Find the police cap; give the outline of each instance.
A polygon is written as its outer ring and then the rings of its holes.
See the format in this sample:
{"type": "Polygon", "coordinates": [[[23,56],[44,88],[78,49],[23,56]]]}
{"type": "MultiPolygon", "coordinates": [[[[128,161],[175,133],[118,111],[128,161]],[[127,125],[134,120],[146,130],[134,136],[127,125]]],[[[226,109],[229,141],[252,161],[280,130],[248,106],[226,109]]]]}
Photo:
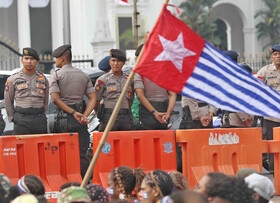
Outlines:
{"type": "Polygon", "coordinates": [[[57,48],[52,52],[52,56],[56,58],[61,57],[67,50],[71,50],[71,45],[63,45],[57,48]]]}
{"type": "Polygon", "coordinates": [[[34,49],[30,48],[26,47],[28,48],[23,48],[23,52],[22,56],[31,56],[35,59],[39,61],[39,57],[37,51],[34,49]]]}
{"type": "Polygon", "coordinates": [[[238,54],[236,51],[230,50],[226,50],[228,51],[223,51],[224,54],[230,57],[233,61],[237,62],[238,54]]]}
{"type": "Polygon", "coordinates": [[[136,48],[135,56],[139,56],[140,53],[142,49],[144,44],[140,44],[142,45],[139,45],[137,49],[136,48]]]}
{"type": "Polygon", "coordinates": [[[98,64],[98,68],[103,71],[106,72],[110,70],[111,68],[109,62],[109,61],[111,57],[109,56],[107,56],[103,58],[98,64]]]}
{"type": "Polygon", "coordinates": [[[251,73],[252,73],[252,68],[245,62],[241,62],[243,63],[238,64],[247,70],[251,73]]]}
{"type": "Polygon", "coordinates": [[[275,45],[271,47],[271,51],[272,53],[275,52],[280,52],[280,45],[275,45]]]}
{"type": "Polygon", "coordinates": [[[110,53],[111,58],[116,58],[120,60],[120,61],[124,61],[125,63],[126,59],[126,56],[124,52],[118,49],[111,49],[109,53],[110,53]]]}

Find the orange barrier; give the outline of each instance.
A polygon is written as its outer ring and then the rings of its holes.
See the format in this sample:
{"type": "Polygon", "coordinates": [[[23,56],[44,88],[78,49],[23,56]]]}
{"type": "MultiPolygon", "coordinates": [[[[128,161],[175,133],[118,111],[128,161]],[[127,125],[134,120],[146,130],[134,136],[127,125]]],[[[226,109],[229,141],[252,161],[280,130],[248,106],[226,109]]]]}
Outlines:
{"type": "Polygon", "coordinates": [[[279,127],[273,129],[273,138],[274,140],[267,141],[268,145],[268,153],[274,153],[274,179],[275,193],[276,195],[280,195],[280,129],[279,127]]]}
{"type": "Polygon", "coordinates": [[[77,182],[81,182],[80,167],[79,148],[78,133],[62,133],[60,134],[38,135],[6,136],[0,137],[0,149],[1,153],[0,158],[0,173],[4,173],[11,181],[14,185],[23,176],[29,174],[35,175],[41,178],[46,190],[46,198],[50,201],[55,201],[58,194],[59,187],[66,182],[74,181],[77,182]]]}
{"type": "MultiPolygon", "coordinates": [[[[160,169],[168,171],[172,171],[176,170],[176,157],[175,136],[175,132],[170,130],[152,130],[150,131],[130,131],[110,132],[108,137],[106,141],[96,165],[94,169],[93,178],[93,183],[101,184],[103,187],[107,188],[107,178],[111,170],[116,167],[121,166],[129,166],[133,168],[141,167],[148,171],[156,169],[160,169]]],[[[97,146],[100,140],[103,133],[99,132],[93,134],[93,152],[95,152],[97,146]]]]}
{"type": "MultiPolygon", "coordinates": [[[[176,142],[182,146],[183,173],[186,177],[189,183],[190,188],[193,188],[202,177],[208,173],[215,171],[233,175],[241,168],[252,168],[262,172],[262,153],[269,152],[268,141],[262,141],[262,132],[261,128],[234,128],[230,129],[214,129],[180,130],[176,130],[176,142]]],[[[279,153],[278,155],[278,162],[279,160],[279,153]]]]}

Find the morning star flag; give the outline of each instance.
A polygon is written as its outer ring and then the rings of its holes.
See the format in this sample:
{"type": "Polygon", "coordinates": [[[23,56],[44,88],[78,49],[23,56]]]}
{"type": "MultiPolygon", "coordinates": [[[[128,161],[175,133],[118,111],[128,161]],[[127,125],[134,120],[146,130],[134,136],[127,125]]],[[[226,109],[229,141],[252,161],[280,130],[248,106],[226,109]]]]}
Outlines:
{"type": "Polygon", "coordinates": [[[181,21],[174,16],[166,9],[166,5],[164,5],[162,12],[155,26],[150,34],[148,42],[145,44],[143,55],[134,71],[143,76],[148,78],[160,86],[164,88],[201,101],[205,102],[222,109],[237,112],[245,112],[254,115],[268,116],[278,118],[280,118],[280,94],[273,90],[255,77],[250,73],[207,42],[194,32],[181,21]]]}

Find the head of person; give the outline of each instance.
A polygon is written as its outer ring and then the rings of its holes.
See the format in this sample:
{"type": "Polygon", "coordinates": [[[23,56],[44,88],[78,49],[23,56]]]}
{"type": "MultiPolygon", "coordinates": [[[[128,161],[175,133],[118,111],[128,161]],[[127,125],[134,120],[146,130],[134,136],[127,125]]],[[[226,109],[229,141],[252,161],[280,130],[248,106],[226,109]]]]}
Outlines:
{"type": "Polygon", "coordinates": [[[29,71],[35,71],[35,68],[36,66],[39,62],[39,56],[36,50],[32,48],[26,47],[27,48],[23,48],[22,58],[21,59],[21,63],[23,64],[24,70],[29,71]]]}
{"type": "Polygon", "coordinates": [[[245,178],[245,182],[247,183],[249,188],[253,190],[255,194],[253,196],[255,200],[259,203],[266,203],[270,201],[270,200],[274,195],[275,191],[274,186],[270,179],[262,175],[255,173],[253,173],[245,178]]]}
{"type": "Polygon", "coordinates": [[[272,46],[270,50],[271,52],[271,59],[276,67],[280,67],[280,45],[276,45],[272,46]]]}
{"type": "Polygon", "coordinates": [[[11,182],[10,181],[8,177],[3,174],[0,174],[0,202],[9,202],[9,200],[13,200],[10,198],[11,188],[13,187],[11,182]]]}
{"type": "Polygon", "coordinates": [[[252,68],[249,66],[250,65],[245,62],[243,62],[239,64],[241,66],[249,72],[252,73],[252,68]]]}
{"type": "Polygon", "coordinates": [[[118,49],[111,49],[109,53],[111,58],[110,59],[109,64],[110,62],[110,66],[114,74],[116,71],[116,73],[120,73],[126,61],[126,56],[124,52],[118,49]]]}
{"type": "Polygon", "coordinates": [[[71,186],[71,187],[66,188],[62,190],[58,198],[57,203],[64,203],[83,202],[83,203],[87,202],[91,202],[91,200],[86,189],[84,188],[79,187],[75,186],[71,186]]]}
{"type": "Polygon", "coordinates": [[[236,177],[231,177],[227,176],[226,178],[218,179],[214,181],[210,181],[206,188],[206,195],[209,203],[217,202],[232,203],[236,203],[240,202],[247,203],[252,203],[254,202],[253,197],[253,193],[251,189],[250,190],[244,180],[236,177]]]}
{"type": "Polygon", "coordinates": [[[172,203],[208,203],[207,198],[203,195],[197,192],[192,191],[188,191],[180,190],[182,191],[174,192],[170,195],[170,199],[174,202],[172,203]]]}
{"type": "Polygon", "coordinates": [[[111,58],[110,56],[107,56],[103,58],[98,64],[98,68],[103,71],[105,72],[109,72],[111,69],[110,63],[109,62],[111,58]]]}
{"type": "Polygon", "coordinates": [[[108,202],[109,200],[109,196],[108,192],[104,188],[99,185],[93,184],[88,184],[86,187],[87,190],[92,202],[96,201],[101,202],[108,202]]]}
{"type": "Polygon", "coordinates": [[[13,202],[14,203],[39,203],[39,200],[34,196],[36,195],[29,194],[26,194],[22,195],[16,198],[13,202]]]}
{"type": "Polygon", "coordinates": [[[65,65],[67,64],[71,64],[72,60],[72,58],[71,45],[63,45],[57,48],[52,52],[52,56],[55,57],[55,61],[56,67],[61,68],[65,65]]]}
{"type": "Polygon", "coordinates": [[[168,173],[172,179],[174,185],[174,189],[175,191],[184,190],[188,190],[188,182],[185,176],[181,173],[176,171],[173,171],[168,173]]]}
{"type": "Polygon", "coordinates": [[[198,183],[195,188],[194,191],[198,192],[206,196],[207,196],[206,191],[207,188],[210,183],[213,182],[224,179],[228,178],[227,177],[225,174],[217,172],[213,172],[209,173],[202,178],[198,183]]]}
{"type": "Polygon", "coordinates": [[[227,50],[222,52],[229,57],[234,61],[237,62],[238,54],[236,51],[231,50],[227,50]]]}
{"type": "Polygon", "coordinates": [[[60,186],[59,190],[60,192],[64,189],[72,186],[76,186],[79,187],[80,185],[80,183],[78,182],[68,182],[64,183],[64,184],[60,186]]]}
{"type": "Polygon", "coordinates": [[[17,182],[17,186],[21,193],[28,194],[32,194],[36,196],[43,195],[45,194],[45,189],[43,184],[41,180],[37,177],[33,175],[25,175],[17,182]]]}
{"type": "Polygon", "coordinates": [[[136,195],[137,193],[140,189],[141,183],[143,179],[145,176],[145,174],[141,168],[133,169],[129,167],[125,166],[119,166],[121,167],[114,168],[110,173],[108,177],[108,185],[109,189],[108,189],[111,201],[112,200],[121,199],[125,200],[129,197],[132,196],[133,191],[135,190],[136,195]]]}
{"type": "Polygon", "coordinates": [[[135,52],[136,59],[138,57],[144,45],[145,44],[140,44],[142,45],[139,45],[135,52]]]}
{"type": "Polygon", "coordinates": [[[236,176],[237,177],[243,179],[244,179],[248,176],[254,173],[260,174],[258,173],[260,172],[254,169],[248,168],[241,168],[237,171],[236,176]]]}
{"type": "Polygon", "coordinates": [[[173,189],[173,182],[170,176],[165,171],[159,170],[153,170],[155,171],[151,171],[148,175],[146,175],[141,184],[141,190],[139,194],[141,200],[142,199],[146,199],[152,202],[156,202],[165,196],[169,195],[172,193],[173,189]]]}

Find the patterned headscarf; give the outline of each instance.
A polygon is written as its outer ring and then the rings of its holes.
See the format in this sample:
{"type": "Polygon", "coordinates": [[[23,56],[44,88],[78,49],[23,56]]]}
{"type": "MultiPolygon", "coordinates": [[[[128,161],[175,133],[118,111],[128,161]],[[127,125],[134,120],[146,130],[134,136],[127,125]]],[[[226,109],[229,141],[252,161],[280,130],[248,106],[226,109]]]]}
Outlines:
{"type": "Polygon", "coordinates": [[[90,184],[86,187],[92,202],[93,201],[108,202],[109,200],[109,195],[107,191],[102,187],[100,185],[90,184]]]}

